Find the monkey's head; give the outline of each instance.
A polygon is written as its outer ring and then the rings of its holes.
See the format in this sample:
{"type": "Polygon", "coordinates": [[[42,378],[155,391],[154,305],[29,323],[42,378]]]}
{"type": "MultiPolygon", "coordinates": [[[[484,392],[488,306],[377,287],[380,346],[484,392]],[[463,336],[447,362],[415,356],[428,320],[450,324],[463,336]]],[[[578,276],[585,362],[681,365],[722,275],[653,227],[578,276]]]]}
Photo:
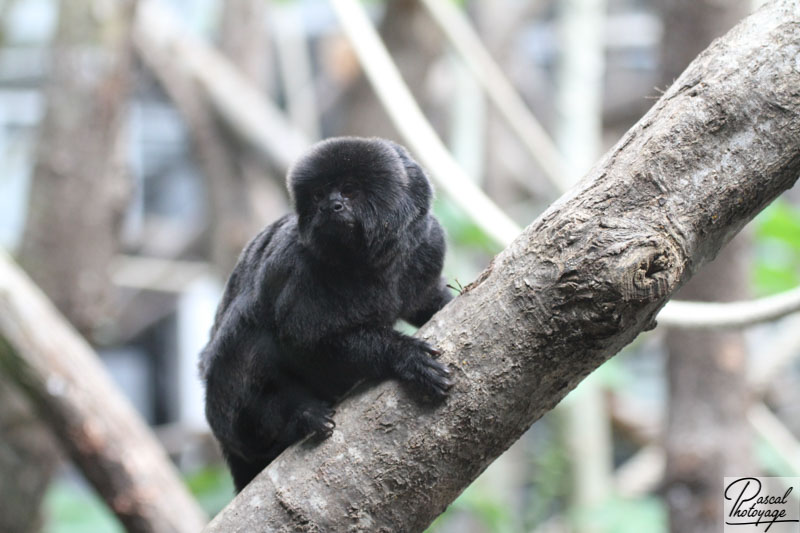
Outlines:
{"type": "Polygon", "coordinates": [[[327,257],[331,255],[389,253],[393,243],[402,242],[404,230],[415,218],[426,215],[430,207],[432,191],[426,176],[404,148],[390,141],[374,138],[338,137],[318,143],[296,162],[288,176],[288,186],[298,217],[298,226],[302,243],[314,252],[327,257]]]}

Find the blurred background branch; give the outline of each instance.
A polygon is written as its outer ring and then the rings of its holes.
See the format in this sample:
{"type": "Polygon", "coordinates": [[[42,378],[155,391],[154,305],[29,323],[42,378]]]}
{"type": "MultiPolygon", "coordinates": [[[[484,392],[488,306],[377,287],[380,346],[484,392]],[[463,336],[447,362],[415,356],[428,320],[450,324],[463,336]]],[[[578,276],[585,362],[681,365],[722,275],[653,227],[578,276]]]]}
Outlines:
{"type": "Polygon", "coordinates": [[[61,445],[91,482],[129,532],[196,532],[205,525],[206,517],[181,482],[174,468],[144,422],[115,386],[91,349],[63,319],[41,293],[4,252],[0,252],[0,367],[6,377],[12,379],[34,405],[37,413],[59,439],[61,445]]]}

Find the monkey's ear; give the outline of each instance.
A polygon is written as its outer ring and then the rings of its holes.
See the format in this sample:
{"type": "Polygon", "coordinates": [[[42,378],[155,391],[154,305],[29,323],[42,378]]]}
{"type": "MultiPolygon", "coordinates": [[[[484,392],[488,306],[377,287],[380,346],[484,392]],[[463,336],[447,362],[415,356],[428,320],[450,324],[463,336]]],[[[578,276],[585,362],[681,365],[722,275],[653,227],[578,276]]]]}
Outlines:
{"type": "Polygon", "coordinates": [[[389,144],[401,159],[406,166],[410,163],[416,165],[416,163],[413,159],[408,150],[403,146],[393,141],[389,140],[385,140],[386,143],[389,144]]]}
{"type": "Polygon", "coordinates": [[[430,208],[434,192],[432,185],[425,171],[412,157],[408,150],[404,147],[392,141],[385,141],[392,147],[399,157],[404,167],[408,181],[408,190],[413,202],[418,209],[423,212],[427,212],[430,208]]]}
{"type": "Polygon", "coordinates": [[[421,178],[427,181],[427,177],[424,171],[416,161],[412,157],[408,150],[400,144],[387,140],[386,142],[390,145],[398,156],[406,172],[406,174],[410,182],[412,182],[421,178]]]}

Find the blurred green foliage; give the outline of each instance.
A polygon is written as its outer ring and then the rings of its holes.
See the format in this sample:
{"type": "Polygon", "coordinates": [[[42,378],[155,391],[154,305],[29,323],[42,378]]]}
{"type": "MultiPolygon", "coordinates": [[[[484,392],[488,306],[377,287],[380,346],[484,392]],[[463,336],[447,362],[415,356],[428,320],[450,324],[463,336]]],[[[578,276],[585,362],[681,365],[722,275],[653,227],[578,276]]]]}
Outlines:
{"type": "MultiPolygon", "coordinates": [[[[62,475],[49,488],[44,502],[45,522],[43,533],[123,533],[124,529],[118,520],[96,493],[87,484],[62,475]]],[[[208,516],[213,517],[234,497],[234,489],[231,477],[224,465],[220,464],[201,469],[189,474],[185,478],[185,482],[208,516]]]]}
{"type": "Polygon", "coordinates": [[[654,496],[640,499],[627,499],[611,496],[603,504],[600,508],[577,510],[570,516],[571,522],[583,530],[601,531],[605,533],[666,533],[669,529],[666,509],[662,501],[654,496]]]}
{"type": "Polygon", "coordinates": [[[89,488],[84,484],[63,477],[51,484],[45,497],[44,508],[46,519],[43,533],[123,533],[124,529],[117,519],[100,498],[89,488]]]}
{"type": "Polygon", "coordinates": [[[213,517],[229,503],[234,498],[234,485],[227,468],[222,463],[206,467],[186,476],[185,481],[191,492],[196,498],[209,517],[213,517]]]}
{"type": "Polygon", "coordinates": [[[461,246],[479,250],[493,256],[502,249],[478,226],[453,202],[446,197],[438,196],[435,201],[433,209],[434,213],[445,228],[450,242],[456,246],[461,246]]]}
{"type": "Polygon", "coordinates": [[[517,530],[513,527],[514,519],[514,511],[509,502],[503,500],[479,483],[473,483],[449,506],[446,512],[439,516],[427,530],[427,533],[434,533],[445,530],[445,527],[460,515],[466,514],[481,524],[489,531],[500,533],[513,533],[517,530]]]}
{"type": "Polygon", "coordinates": [[[755,290],[760,294],[771,294],[784,291],[800,285],[800,208],[793,206],[784,200],[779,199],[768,207],[756,218],[754,251],[755,257],[754,274],[755,290]]]}
{"type": "Polygon", "coordinates": [[[526,500],[525,525],[530,529],[534,529],[553,516],[562,513],[569,493],[570,467],[566,444],[564,440],[563,419],[557,413],[549,412],[536,425],[526,436],[529,440],[526,450],[526,455],[531,466],[526,500]]]}

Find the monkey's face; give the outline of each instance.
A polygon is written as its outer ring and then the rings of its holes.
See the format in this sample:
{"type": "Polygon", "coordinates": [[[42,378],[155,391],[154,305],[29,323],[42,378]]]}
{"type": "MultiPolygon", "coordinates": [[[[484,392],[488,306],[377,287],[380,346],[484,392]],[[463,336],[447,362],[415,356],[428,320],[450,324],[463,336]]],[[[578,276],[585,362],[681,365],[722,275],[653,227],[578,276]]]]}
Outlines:
{"type": "Polygon", "coordinates": [[[304,206],[302,210],[310,220],[310,227],[313,233],[342,238],[349,241],[357,237],[362,230],[358,221],[364,218],[362,202],[363,193],[354,182],[353,178],[346,178],[338,182],[320,184],[311,191],[310,205],[304,206]]]}
{"type": "Polygon", "coordinates": [[[337,247],[357,251],[372,247],[398,233],[414,211],[408,193],[408,176],[397,152],[386,142],[372,139],[340,138],[320,143],[295,165],[289,176],[289,184],[295,203],[301,237],[305,242],[318,249],[337,247]]]}

